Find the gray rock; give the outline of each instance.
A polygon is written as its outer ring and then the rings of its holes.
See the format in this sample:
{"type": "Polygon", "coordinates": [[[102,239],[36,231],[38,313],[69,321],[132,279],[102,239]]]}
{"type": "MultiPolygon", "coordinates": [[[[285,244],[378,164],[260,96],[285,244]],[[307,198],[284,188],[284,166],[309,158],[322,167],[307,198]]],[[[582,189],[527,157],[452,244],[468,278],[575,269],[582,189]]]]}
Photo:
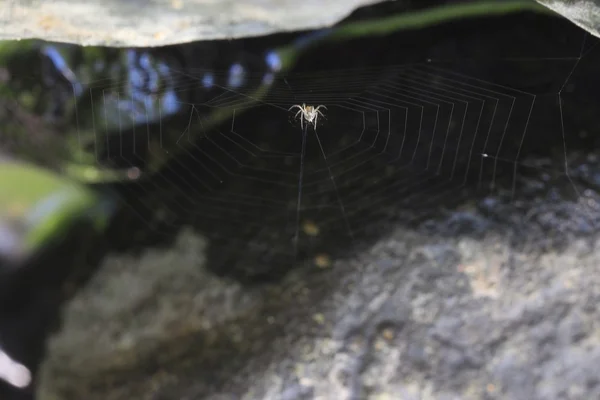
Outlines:
{"type": "MultiPolygon", "coordinates": [[[[500,233],[493,227],[478,238],[437,238],[401,228],[373,245],[366,264],[353,260],[337,260],[328,272],[317,274],[293,273],[283,283],[251,290],[212,276],[202,269],[206,240],[191,231],[183,232],[172,249],[148,251],[142,258],[110,257],[87,288],[68,306],[63,332],[52,341],[51,356],[46,364],[41,399],[91,399],[116,400],[132,398],[175,399],[297,399],[330,398],[386,400],[399,398],[432,399],[572,399],[597,398],[600,388],[595,369],[600,349],[597,334],[598,309],[588,305],[598,303],[600,253],[588,251],[575,240],[559,252],[532,251],[543,234],[535,234],[535,221],[530,221],[531,237],[521,250],[510,243],[519,226],[500,233]],[[393,270],[381,267],[381,262],[393,255],[399,266],[393,270]],[[456,249],[452,257],[439,257],[439,250],[456,249]],[[431,270],[441,271],[432,280],[431,270]],[[391,248],[401,249],[390,255],[391,248]]],[[[453,223],[451,217],[436,221],[440,226],[453,223]]],[[[505,207],[497,210],[506,217],[505,207]]]]}
{"type": "MultiPolygon", "coordinates": [[[[381,0],[342,0],[325,2],[317,0],[250,0],[246,1],[228,0],[219,1],[199,0],[144,0],[114,1],[51,0],[35,1],[5,0],[0,7],[0,40],[38,38],[53,41],[90,45],[145,47],[182,43],[198,40],[225,39],[257,36],[290,31],[316,29],[333,25],[347,16],[358,7],[379,3],[381,0]]],[[[596,36],[600,36],[597,23],[600,15],[600,2],[596,0],[536,0],[542,4],[567,18],[596,36]]]]}
{"type": "Polygon", "coordinates": [[[556,12],[597,37],[600,37],[600,0],[535,0],[556,12]]]}
{"type": "Polygon", "coordinates": [[[257,36],[289,31],[315,29],[332,25],[344,18],[358,7],[379,2],[379,0],[341,0],[337,1],[305,0],[222,0],[218,1],[202,0],[139,0],[117,1],[49,0],[38,1],[4,0],[0,6],[0,39],[15,39],[38,38],[53,41],[92,45],[146,47],[182,43],[198,40],[225,39],[257,36]]]}

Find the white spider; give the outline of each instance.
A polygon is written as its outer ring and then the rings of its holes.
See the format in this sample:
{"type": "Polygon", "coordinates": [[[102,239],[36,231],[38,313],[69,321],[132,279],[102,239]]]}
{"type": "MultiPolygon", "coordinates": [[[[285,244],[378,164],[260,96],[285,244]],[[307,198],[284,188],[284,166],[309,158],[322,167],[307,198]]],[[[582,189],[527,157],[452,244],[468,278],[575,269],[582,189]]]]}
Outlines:
{"type": "Polygon", "coordinates": [[[302,105],[294,105],[287,111],[290,111],[295,108],[297,108],[300,110],[295,114],[294,118],[297,118],[299,114],[302,114],[300,118],[301,124],[301,128],[304,129],[303,126],[305,120],[308,124],[313,124],[313,129],[316,129],[317,121],[319,115],[324,117],[323,112],[319,111],[321,108],[326,109],[328,108],[323,105],[320,105],[316,107],[312,106],[307,106],[303,103],[302,105]]]}

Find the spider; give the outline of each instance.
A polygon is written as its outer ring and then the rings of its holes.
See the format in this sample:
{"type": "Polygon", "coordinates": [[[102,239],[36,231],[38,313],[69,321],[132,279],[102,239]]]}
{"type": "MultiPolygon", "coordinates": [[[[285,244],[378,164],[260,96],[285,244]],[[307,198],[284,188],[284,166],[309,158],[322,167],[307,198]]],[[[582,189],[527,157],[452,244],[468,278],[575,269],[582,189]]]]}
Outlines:
{"type": "Polygon", "coordinates": [[[323,105],[320,105],[315,108],[314,106],[307,106],[303,103],[302,105],[294,105],[287,111],[290,111],[295,108],[299,109],[294,118],[297,118],[299,114],[302,114],[300,118],[301,124],[301,128],[304,129],[303,125],[305,120],[309,124],[313,124],[313,129],[316,129],[317,121],[318,116],[320,115],[324,117],[323,112],[319,111],[321,108],[326,109],[328,108],[323,105]]]}

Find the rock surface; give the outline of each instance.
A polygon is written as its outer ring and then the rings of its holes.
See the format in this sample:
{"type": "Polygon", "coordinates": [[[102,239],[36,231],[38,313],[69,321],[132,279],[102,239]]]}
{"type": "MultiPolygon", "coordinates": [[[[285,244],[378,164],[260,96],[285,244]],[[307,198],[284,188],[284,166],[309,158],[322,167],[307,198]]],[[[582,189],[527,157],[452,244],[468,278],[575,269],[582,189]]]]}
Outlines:
{"type": "Polygon", "coordinates": [[[40,38],[51,41],[66,42],[89,45],[146,47],[182,43],[198,40],[226,39],[257,36],[289,31],[315,29],[332,25],[344,18],[358,7],[379,2],[379,0],[350,0],[325,2],[317,0],[252,0],[248,1],[226,0],[219,1],[203,0],[162,0],[154,1],[144,0],[110,1],[52,0],[37,1],[5,0],[0,7],[0,39],[15,39],[40,38]]]}
{"type": "MultiPolygon", "coordinates": [[[[317,0],[225,1],[195,0],[132,0],[125,2],[112,2],[69,0],[44,0],[39,2],[14,0],[5,0],[0,7],[0,40],[38,38],[53,41],[90,45],[143,47],[168,45],[199,40],[226,39],[259,36],[282,32],[323,28],[334,24],[345,18],[356,8],[380,2],[380,0],[354,0],[322,2],[317,0]]],[[[600,8],[599,0],[535,0],[599,37],[597,20],[600,8]]]]}
{"type": "MultiPolygon", "coordinates": [[[[90,286],[70,305],[63,333],[53,343],[40,399],[122,400],[133,398],[174,399],[456,399],[587,399],[600,397],[596,366],[600,362],[599,313],[596,304],[600,301],[599,236],[567,241],[563,249],[540,250],[547,234],[548,206],[542,202],[527,205],[524,212],[490,198],[430,223],[448,235],[430,235],[425,228],[415,231],[401,228],[372,246],[357,260],[335,260],[330,270],[292,275],[281,284],[251,289],[216,278],[202,269],[206,241],[190,231],[183,232],[171,250],[150,250],[142,257],[109,258],[90,286]],[[456,233],[479,225],[477,238],[456,233]],[[516,246],[514,238],[528,238],[516,246]]],[[[591,191],[576,204],[562,199],[557,206],[566,209],[571,219],[584,218],[587,207],[600,208],[600,195],[591,191]]]]}
{"type": "Polygon", "coordinates": [[[535,0],[570,20],[574,23],[597,37],[600,37],[600,0],[535,0]]]}

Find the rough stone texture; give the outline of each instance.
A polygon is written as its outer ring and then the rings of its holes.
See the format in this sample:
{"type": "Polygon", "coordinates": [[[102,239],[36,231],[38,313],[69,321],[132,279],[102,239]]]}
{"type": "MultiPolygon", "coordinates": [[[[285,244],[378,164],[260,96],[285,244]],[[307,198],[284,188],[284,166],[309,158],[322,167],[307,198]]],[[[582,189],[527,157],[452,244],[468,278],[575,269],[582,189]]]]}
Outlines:
{"type": "Polygon", "coordinates": [[[580,27],[597,37],[600,37],[600,0],[535,0],[565,17],[580,27]]]}
{"type": "Polygon", "coordinates": [[[168,398],[212,396],[240,395],[244,398],[300,398],[300,392],[312,393],[313,398],[357,398],[361,388],[371,393],[370,398],[468,398],[482,398],[497,392],[499,397],[517,399],[597,398],[600,394],[595,367],[600,360],[597,302],[599,257],[585,243],[576,243],[565,252],[540,256],[511,251],[506,238],[490,236],[484,240],[428,240],[426,245],[413,245],[426,239],[399,231],[398,237],[374,246],[371,265],[349,273],[351,267],[340,262],[319,285],[330,285],[331,294],[319,302],[310,301],[315,282],[295,282],[295,291],[274,287],[275,294],[242,292],[236,285],[227,285],[197,271],[196,257],[201,241],[192,235],[182,235],[177,263],[168,254],[147,256],[156,261],[144,263],[145,280],[134,285],[123,275],[134,274],[109,261],[97,284],[72,305],[65,333],[53,346],[54,355],[49,364],[55,378],[54,390],[78,380],[83,388],[63,398],[132,398],[146,398],[155,390],[168,398]],[[211,366],[212,342],[230,342],[228,361],[250,352],[255,358],[218,391],[205,376],[212,373],[203,368],[205,357],[211,366]],[[103,371],[111,371],[109,380],[131,379],[128,371],[139,369],[152,357],[163,361],[161,368],[151,368],[152,381],[146,382],[141,375],[114,391],[91,393],[103,371]],[[170,362],[177,354],[195,367],[186,368],[189,381],[183,383],[170,362]],[[288,307],[288,311],[269,315],[253,314],[271,300],[288,307]],[[355,281],[355,291],[336,284],[339,275],[355,281]],[[229,338],[201,338],[213,329],[229,338]],[[510,279],[516,264],[521,279],[510,279]],[[113,295],[116,301],[113,308],[104,300],[113,295]],[[166,265],[180,265],[165,274],[166,265]],[[251,319],[252,325],[234,321],[251,319]]]}
{"type": "Polygon", "coordinates": [[[32,1],[5,0],[0,3],[0,39],[42,38],[46,40],[92,45],[123,46],[157,46],[201,40],[238,38],[256,36],[288,31],[314,29],[332,25],[347,16],[358,7],[379,2],[379,0],[349,0],[324,2],[319,0],[247,0],[243,1],[231,0],[137,0],[115,1],[47,0],[32,1]]]}
{"type": "MultiPolygon", "coordinates": [[[[51,357],[46,365],[41,399],[269,399],[583,399],[600,398],[600,383],[596,371],[600,356],[600,314],[596,306],[600,300],[600,236],[576,234],[583,228],[572,220],[598,226],[599,194],[590,185],[578,200],[558,197],[553,188],[572,185],[562,176],[548,182],[541,192],[548,195],[528,202],[512,203],[489,197],[450,212],[415,229],[399,228],[353,260],[336,260],[330,270],[297,271],[280,284],[247,288],[216,278],[202,269],[206,243],[202,237],[185,230],[170,250],[150,250],[141,257],[109,258],[95,279],[69,306],[64,331],[51,344],[51,357]]],[[[598,159],[591,156],[586,162],[586,171],[600,171],[598,159]]]]}
{"type": "MultiPolygon", "coordinates": [[[[358,7],[381,2],[378,0],[350,0],[325,2],[316,0],[254,0],[248,1],[226,0],[219,1],[205,0],[134,0],[122,1],[40,0],[4,0],[0,6],[0,40],[35,38],[86,45],[129,46],[157,46],[203,40],[249,37],[289,31],[315,29],[333,25],[347,16],[358,7]]],[[[600,3],[596,0],[535,0],[599,37],[597,22],[600,3]]]]}

